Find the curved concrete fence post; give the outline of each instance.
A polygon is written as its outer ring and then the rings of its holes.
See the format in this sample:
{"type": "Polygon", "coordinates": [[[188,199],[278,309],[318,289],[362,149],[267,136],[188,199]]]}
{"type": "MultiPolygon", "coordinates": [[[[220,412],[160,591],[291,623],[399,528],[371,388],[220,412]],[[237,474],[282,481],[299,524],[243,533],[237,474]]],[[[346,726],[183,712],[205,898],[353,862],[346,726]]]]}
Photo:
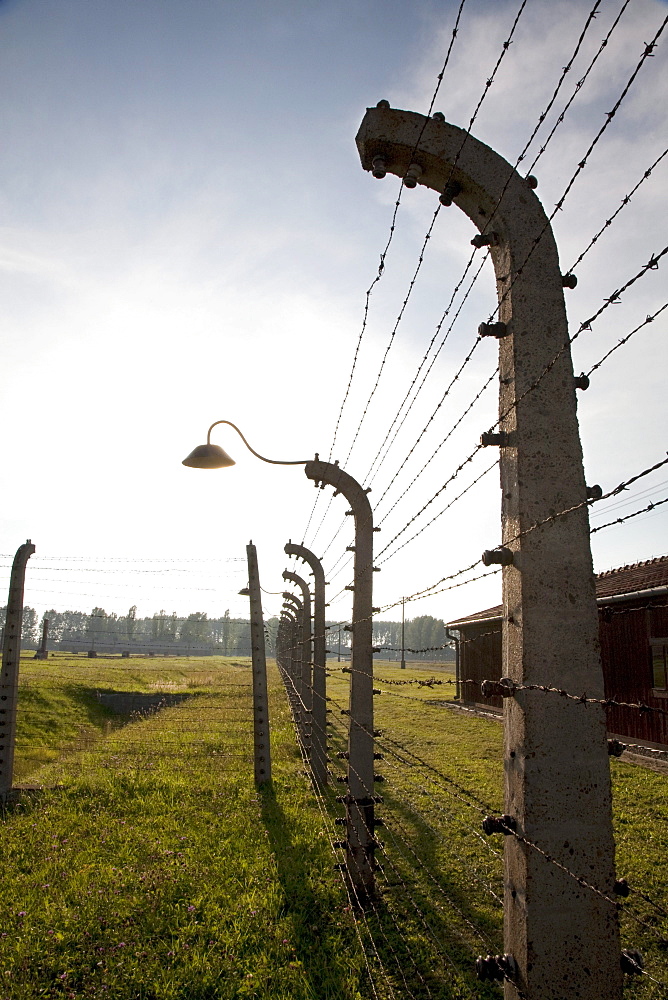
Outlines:
{"type": "Polygon", "coordinates": [[[300,588],[302,595],[301,630],[301,669],[300,686],[302,702],[303,720],[302,732],[303,736],[303,749],[310,763],[311,756],[312,699],[312,630],[311,595],[307,581],[295,573],[285,570],[282,575],[284,580],[288,580],[300,588]]]}
{"type": "Polygon", "coordinates": [[[282,595],[287,607],[293,612],[295,624],[293,629],[291,650],[292,682],[295,719],[301,739],[303,740],[304,706],[302,685],[303,677],[303,604],[293,593],[285,591],[282,595]]]}
{"type": "Polygon", "coordinates": [[[312,709],[311,766],[314,780],[320,789],[328,783],[326,730],[326,646],[325,623],[325,578],[321,561],[308,548],[290,541],[285,546],[285,553],[301,559],[310,566],[314,580],[313,627],[312,709]]]}
{"type": "MultiPolygon", "coordinates": [[[[456,126],[410,112],[381,107],[367,110],[356,140],[364,169],[404,177],[413,163],[412,179],[440,194],[443,205],[454,204],[466,213],[481,234],[475,245],[488,246],[498,283],[498,323],[483,325],[479,334],[498,336],[500,377],[500,455],[502,507],[503,576],[503,674],[519,684],[550,684],[604,698],[583,465],[561,271],[551,226],[533,188],[504,158],[456,126]]],[[[588,1000],[619,1000],[622,993],[618,920],[614,900],[615,864],[604,710],[529,691],[519,691],[504,701],[505,741],[505,809],[522,837],[540,847],[540,852],[513,835],[505,836],[505,950],[517,969],[505,978],[505,999],[556,1000],[579,997],[588,1000]],[[545,854],[557,860],[568,872],[547,860],[545,854]],[[583,887],[576,876],[597,890],[583,887]]]]}
{"type": "Polygon", "coordinates": [[[3,639],[2,658],[2,673],[0,677],[0,802],[5,801],[12,791],[16,729],[16,721],[23,614],[25,574],[28,559],[35,551],[35,546],[28,539],[16,552],[12,567],[3,639]]]}
{"type": "Polygon", "coordinates": [[[305,473],[310,480],[332,486],[349,502],[355,526],[353,600],[352,624],[351,685],[350,693],[347,794],[344,798],[346,809],[346,872],[359,905],[365,905],[374,892],[376,863],[374,829],[374,745],[373,710],[372,584],[373,576],[373,515],[366,492],[359,483],[337,465],[320,461],[316,455],[316,460],[305,463],[305,473]]]}
{"type": "Polygon", "coordinates": [[[281,613],[282,630],[281,635],[281,666],[284,672],[284,681],[293,716],[296,720],[296,694],[294,658],[296,643],[295,631],[296,627],[296,620],[294,608],[286,602],[281,613]]]}

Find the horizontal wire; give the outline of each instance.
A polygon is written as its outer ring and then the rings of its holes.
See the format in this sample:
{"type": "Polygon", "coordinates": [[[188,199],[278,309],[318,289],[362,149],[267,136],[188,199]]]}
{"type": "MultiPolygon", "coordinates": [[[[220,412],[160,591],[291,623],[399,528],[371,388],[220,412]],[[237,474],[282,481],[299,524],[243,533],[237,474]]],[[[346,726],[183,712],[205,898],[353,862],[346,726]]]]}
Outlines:
{"type": "MultiPolygon", "coordinates": [[[[486,82],[485,87],[471,118],[460,147],[454,159],[451,172],[455,167],[470,135],[470,131],[488,92],[493,83],[502,61],[511,44],[517,25],[526,5],[527,0],[522,0],[517,14],[512,25],[511,30],[507,39],[503,44],[500,54],[490,76],[486,82]]],[[[366,325],[368,315],[369,299],[371,292],[383,273],[384,267],[384,259],[387,248],[381,258],[380,264],[377,276],[367,292],[363,326],[357,345],[353,367],[353,372],[356,363],[361,341],[366,325]]],[[[352,380],[352,371],[351,374],[337,422],[334,439],[329,456],[329,461],[331,461],[341,416],[345,402],[348,397],[352,380]]],[[[403,188],[403,178],[402,181],[402,187],[400,188],[399,197],[395,205],[395,210],[392,221],[388,243],[388,248],[391,241],[394,230],[394,223],[399,205],[403,188]]],[[[412,162],[412,157],[418,148],[429,118],[430,110],[424,120],[424,121],[414,147],[410,162],[412,162]]],[[[435,100],[436,93],[437,93],[441,83],[444,69],[439,76],[439,82],[430,106],[431,109],[435,100]]],[[[458,24],[463,5],[462,3],[458,12],[456,25],[458,24]]],[[[446,66],[449,59],[450,48],[446,57],[446,66]]],[[[318,528],[318,532],[324,521],[324,516],[318,528]]],[[[435,213],[434,220],[440,208],[440,204],[435,213]]],[[[453,35],[453,42],[456,35],[456,26],[453,35]]],[[[425,246],[429,237],[429,233],[425,241],[425,246]]],[[[421,261],[418,265],[418,270],[420,265],[421,261]]],[[[352,445],[350,450],[352,452],[352,445]]],[[[313,515],[313,510],[311,516],[313,515]]]]}
{"type": "Polygon", "coordinates": [[[630,0],[624,0],[622,5],[611,27],[601,42],[584,75],[577,83],[573,93],[560,114],[542,146],[528,169],[528,174],[532,173],[537,163],[544,153],[554,134],[564,119],[566,114],[578,93],[579,93],[594,67],[606,48],[626,9],[629,5],[630,0]]]}
{"type": "Polygon", "coordinates": [[[641,509],[602,525],[596,527],[590,530],[591,534],[608,527],[615,525],[622,524],[631,519],[642,514],[653,511],[656,508],[668,502],[668,498],[666,498],[652,503],[641,509]]]}
{"type": "MultiPolygon", "coordinates": [[[[352,367],[343,399],[336,422],[332,444],[330,448],[328,461],[331,461],[336,442],[341,419],[350,391],[355,371],[361,344],[367,325],[371,294],[384,273],[386,257],[394,235],[397,215],[404,189],[402,177],[397,199],[395,203],[388,236],[386,244],[381,254],[377,273],[366,293],[362,326],[355,349],[352,367]]],[[[439,74],[423,126],[419,134],[413,152],[413,156],[418,147],[430,116],[447,68],[458,31],[459,23],[466,0],[461,0],[450,41],[443,66],[439,74]]]]}
{"type": "Polygon", "coordinates": [[[571,266],[568,268],[567,273],[573,273],[575,269],[582,261],[588,253],[595,245],[603,234],[612,224],[617,217],[630,202],[633,196],[645,181],[649,178],[656,167],[668,154],[668,147],[655,160],[649,168],[647,168],[640,179],[627,195],[625,195],[616,211],[606,220],[604,224],[591,239],[585,248],[571,266]]]}
{"type": "Polygon", "coordinates": [[[521,264],[515,271],[499,299],[496,309],[492,315],[498,314],[501,306],[507,299],[516,282],[521,276],[524,269],[544,236],[550,230],[551,224],[558,211],[562,210],[565,201],[579,175],[585,168],[591,154],[612,121],[633,84],[640,70],[648,58],[653,55],[653,51],[668,22],[668,14],[664,19],[651,42],[645,45],[644,51],[636,67],[611,111],[606,114],[606,120],[592,140],[583,157],[579,162],[565,189],[552,212],[547,218],[543,228],[533,242],[532,247],[521,264]]]}
{"type": "Polygon", "coordinates": [[[588,377],[602,365],[615,351],[628,342],[631,337],[640,330],[654,321],[664,310],[668,308],[668,301],[654,313],[648,315],[644,321],[642,322],[616,344],[586,373],[588,377]]]}

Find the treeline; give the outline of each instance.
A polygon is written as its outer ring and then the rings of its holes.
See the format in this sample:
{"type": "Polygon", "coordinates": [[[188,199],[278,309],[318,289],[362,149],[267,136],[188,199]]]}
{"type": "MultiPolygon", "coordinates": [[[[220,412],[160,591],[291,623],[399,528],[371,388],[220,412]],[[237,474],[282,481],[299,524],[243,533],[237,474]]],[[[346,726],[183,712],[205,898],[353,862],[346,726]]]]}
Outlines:
{"type": "MultiPolygon", "coordinates": [[[[447,640],[444,621],[424,614],[405,622],[404,637],[404,647],[406,651],[405,659],[448,660],[454,659],[454,650],[447,640]]],[[[401,622],[382,622],[374,622],[373,631],[374,646],[391,648],[383,658],[400,658],[400,651],[395,657],[391,651],[401,650],[401,622]]]]}
{"type": "MultiPolygon", "coordinates": [[[[228,610],[219,618],[209,618],[205,612],[195,612],[183,617],[162,610],[148,617],[137,617],[137,606],[132,606],[126,615],[108,613],[101,607],[93,608],[92,612],[48,610],[41,618],[32,607],[24,607],[22,643],[24,649],[37,649],[40,645],[44,619],[48,621],[47,649],[80,652],[93,650],[100,653],[162,653],[200,655],[251,656],[250,624],[248,620],[231,618],[228,610]]],[[[444,621],[429,616],[420,616],[405,622],[405,659],[452,660],[454,655],[446,640],[444,621]]],[[[401,622],[373,621],[373,644],[381,650],[378,655],[385,659],[401,659],[401,622]]],[[[347,658],[350,654],[351,635],[341,623],[327,622],[327,646],[332,656],[347,658]]],[[[278,617],[266,620],[265,631],[267,650],[270,655],[275,652],[278,617]]],[[[0,626],[4,627],[6,608],[0,608],[0,626]]]]}
{"type": "MultiPolygon", "coordinates": [[[[181,618],[174,612],[169,614],[162,610],[148,617],[138,617],[136,606],[132,606],[126,615],[109,614],[101,607],[93,608],[92,612],[47,610],[41,619],[33,608],[24,607],[22,643],[23,648],[38,648],[41,640],[44,618],[48,621],[47,649],[52,650],[65,650],[75,652],[93,650],[100,653],[140,652],[204,654],[214,653],[231,656],[250,656],[251,650],[249,620],[231,618],[228,610],[219,618],[209,618],[205,612],[195,612],[181,618]]],[[[0,623],[4,627],[6,608],[1,608],[0,623]]]]}

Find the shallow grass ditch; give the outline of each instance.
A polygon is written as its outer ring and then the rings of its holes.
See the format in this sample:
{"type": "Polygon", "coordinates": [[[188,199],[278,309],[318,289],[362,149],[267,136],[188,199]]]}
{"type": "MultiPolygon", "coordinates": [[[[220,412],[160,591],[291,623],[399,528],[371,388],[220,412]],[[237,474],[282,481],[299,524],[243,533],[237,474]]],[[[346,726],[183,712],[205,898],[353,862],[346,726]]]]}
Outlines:
{"type": "MultiPolygon", "coordinates": [[[[443,665],[376,663],[376,718],[382,798],[375,812],[386,823],[376,831],[382,845],[376,901],[363,913],[355,913],[334,864],[344,857],[331,843],[341,838],[343,806],[335,800],[346,788],[334,779],[345,774],[346,731],[349,677],[331,662],[328,681],[332,783],[323,796],[315,796],[305,773],[278,671],[268,666],[274,782],[258,791],[252,777],[251,675],[248,660],[198,659],[51,662],[22,664],[23,739],[44,740],[49,727],[30,730],[30,704],[58,707],[48,764],[24,761],[28,780],[45,788],[6,810],[0,824],[5,880],[0,909],[0,1000],[47,997],[149,1000],[260,998],[268,1000],[490,1000],[502,996],[498,986],[479,983],[473,973],[475,955],[502,951],[502,838],[482,835],[481,807],[502,810],[502,727],[498,723],[463,715],[444,706],[454,695],[453,677],[443,665]],[[187,694],[182,703],[139,718],[115,718],[94,701],[96,690],[187,694]],[[48,702],[25,699],[28,692],[48,702]]],[[[631,894],[621,913],[623,944],[643,952],[647,970],[661,981],[668,979],[667,925],[668,897],[662,873],[668,844],[668,777],[613,759],[612,764],[618,872],[653,901],[631,894]]],[[[627,982],[628,996],[658,1000],[666,992],[645,977],[627,982]]]]}

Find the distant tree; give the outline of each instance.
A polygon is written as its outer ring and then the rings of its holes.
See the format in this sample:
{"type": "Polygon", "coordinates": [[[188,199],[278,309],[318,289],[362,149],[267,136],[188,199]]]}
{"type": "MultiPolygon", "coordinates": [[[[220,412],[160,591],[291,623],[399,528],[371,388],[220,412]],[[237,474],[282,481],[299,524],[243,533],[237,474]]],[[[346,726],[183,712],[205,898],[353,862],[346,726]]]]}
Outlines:
{"type": "Polygon", "coordinates": [[[276,616],[266,620],[265,627],[266,646],[269,653],[275,654],[279,620],[276,616]]]}
{"type": "Polygon", "coordinates": [[[37,645],[38,639],[38,616],[36,610],[28,606],[24,606],[23,610],[22,627],[22,644],[28,646],[33,646],[37,645]]]}
{"type": "Polygon", "coordinates": [[[91,649],[95,649],[97,643],[98,645],[103,642],[106,634],[105,621],[107,614],[103,608],[99,607],[94,607],[89,617],[86,630],[86,637],[89,643],[91,649]]]}
{"type": "Polygon", "coordinates": [[[202,612],[196,612],[188,615],[181,628],[179,636],[180,642],[187,645],[200,646],[210,645],[212,640],[211,631],[211,624],[206,613],[202,612]]]}
{"type": "Polygon", "coordinates": [[[154,613],[150,622],[150,637],[154,640],[156,644],[162,645],[173,644],[176,640],[178,632],[179,622],[175,612],[168,616],[163,608],[156,614],[154,613]]]}
{"type": "MultiPolygon", "coordinates": [[[[373,626],[373,645],[379,647],[389,647],[389,650],[399,649],[401,644],[401,624],[397,622],[385,621],[374,621],[373,626]]],[[[384,650],[382,658],[386,659],[395,657],[389,652],[384,650]]]]}
{"type": "Polygon", "coordinates": [[[128,643],[132,643],[137,623],[137,606],[133,605],[128,611],[125,621],[125,631],[128,643]]]}
{"type": "Polygon", "coordinates": [[[406,647],[417,650],[425,650],[419,654],[421,658],[429,660],[444,659],[443,650],[437,647],[443,646],[446,640],[444,622],[431,616],[424,615],[405,622],[406,647]]]}
{"type": "Polygon", "coordinates": [[[232,629],[234,654],[238,656],[250,656],[252,651],[251,647],[250,624],[249,620],[242,620],[236,619],[232,621],[232,629]]]}
{"type": "Polygon", "coordinates": [[[231,634],[231,622],[229,609],[227,609],[224,614],[221,625],[221,642],[224,656],[229,655],[229,650],[231,634]]]}
{"type": "MultiPolygon", "coordinates": [[[[39,618],[35,609],[24,605],[22,623],[22,644],[25,646],[31,646],[36,647],[39,641],[40,634],[39,627],[39,618]]],[[[0,629],[4,629],[6,622],[6,614],[7,608],[5,606],[0,609],[0,629]]]]}

